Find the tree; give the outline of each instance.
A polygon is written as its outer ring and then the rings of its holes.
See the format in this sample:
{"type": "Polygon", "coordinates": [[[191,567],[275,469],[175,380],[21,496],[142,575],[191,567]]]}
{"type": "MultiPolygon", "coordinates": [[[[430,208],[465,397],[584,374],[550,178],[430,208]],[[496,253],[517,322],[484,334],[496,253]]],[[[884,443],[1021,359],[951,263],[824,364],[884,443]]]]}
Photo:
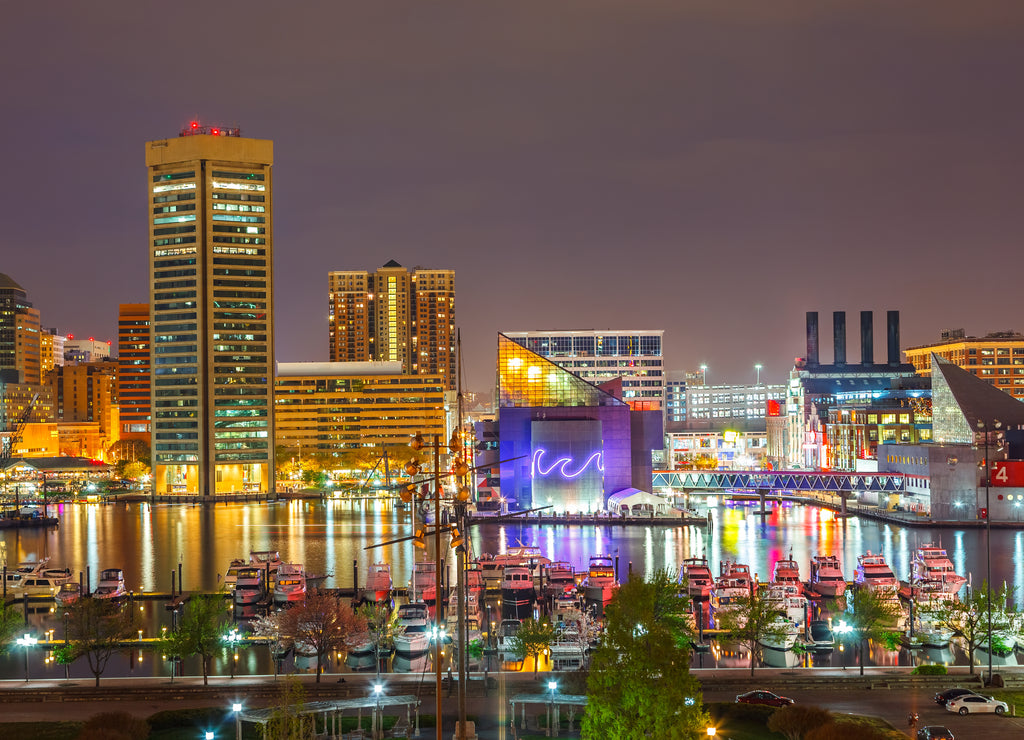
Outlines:
{"type": "MultiPolygon", "coordinates": [[[[952,600],[935,603],[925,614],[935,624],[952,632],[963,639],[967,648],[970,675],[974,673],[974,653],[979,644],[987,641],[996,642],[988,634],[988,612],[989,606],[987,582],[983,582],[980,588],[971,590],[963,600],[952,600]]],[[[1003,587],[993,593],[992,605],[993,613],[993,632],[1007,628],[1004,607],[1010,595],[1010,591],[1004,583],[1003,587]]]]}
{"type": "Polygon", "coordinates": [[[864,674],[865,645],[868,640],[880,641],[885,638],[885,634],[901,616],[901,610],[895,596],[883,595],[864,587],[848,589],[846,598],[847,624],[856,634],[860,667],[860,675],[864,674]]]}
{"type": "Polygon", "coordinates": [[[550,647],[556,636],[554,627],[549,622],[539,622],[528,617],[522,623],[517,633],[510,638],[509,645],[511,651],[520,661],[531,656],[534,660],[534,677],[536,678],[539,666],[539,659],[550,647]]]}
{"type": "Polygon", "coordinates": [[[14,642],[15,637],[21,629],[23,622],[23,618],[20,610],[15,609],[12,603],[0,601],[0,652],[7,652],[14,646],[14,642]]]}
{"type": "Polygon", "coordinates": [[[124,439],[114,442],[107,450],[108,457],[116,463],[129,462],[136,461],[145,463],[147,467],[151,457],[151,449],[149,445],[145,440],[137,439],[124,439]]]}
{"type": "Polygon", "coordinates": [[[145,719],[137,718],[127,712],[104,712],[92,716],[85,723],[76,740],[140,740],[150,736],[150,726],[145,719]]]}
{"type": "Polygon", "coordinates": [[[761,642],[766,641],[781,641],[788,632],[786,620],[779,618],[784,616],[777,599],[770,596],[768,591],[754,586],[747,595],[733,597],[727,609],[721,609],[716,612],[716,625],[727,632],[731,638],[747,646],[750,652],[750,673],[754,675],[757,662],[761,652],[761,642]]]}
{"type": "Polygon", "coordinates": [[[805,740],[887,740],[891,735],[876,728],[862,723],[846,722],[837,722],[833,720],[809,731],[805,736],[805,740]]]}
{"type": "Polygon", "coordinates": [[[209,668],[211,659],[219,652],[225,650],[224,637],[230,627],[223,598],[218,596],[197,595],[191,597],[185,606],[176,630],[169,632],[164,640],[163,653],[174,656],[199,655],[201,659],[204,685],[208,685],[209,668]]]}
{"type": "Polygon", "coordinates": [[[320,682],[324,658],[334,651],[347,648],[356,636],[367,629],[366,618],[354,612],[350,605],[325,591],[313,590],[306,594],[306,601],[276,615],[282,636],[297,650],[309,650],[317,656],[316,681],[320,682]]]}
{"type": "Polygon", "coordinates": [[[117,465],[118,473],[123,479],[133,480],[137,480],[150,473],[150,467],[147,462],[139,461],[125,461],[117,465]]]}
{"type": "Polygon", "coordinates": [[[647,737],[669,740],[694,740],[703,736],[708,719],[702,709],[700,685],[689,672],[689,638],[685,624],[679,617],[685,617],[687,600],[672,575],[663,570],[655,572],[648,582],[635,573],[605,608],[605,636],[593,656],[587,682],[588,706],[583,718],[581,730],[583,738],[618,740],[647,737]]]}
{"type": "Polygon", "coordinates": [[[116,653],[124,650],[123,642],[134,635],[133,613],[111,600],[86,597],[77,600],[68,607],[67,629],[70,655],[64,656],[71,661],[85,655],[97,687],[110,658],[116,653]]]}
{"type": "Polygon", "coordinates": [[[394,647],[394,637],[398,630],[398,611],[390,608],[390,604],[384,602],[366,603],[359,607],[358,613],[366,622],[368,635],[373,638],[374,642],[376,670],[378,674],[382,668],[382,662],[386,667],[386,661],[394,647]]]}
{"type": "Polygon", "coordinates": [[[782,734],[789,740],[801,740],[809,731],[832,721],[832,716],[827,710],[814,706],[795,704],[777,709],[768,719],[767,728],[772,731],[782,734]]]}
{"type": "Polygon", "coordinates": [[[315,736],[314,730],[315,720],[310,717],[299,713],[298,709],[305,701],[305,690],[297,679],[292,677],[285,681],[275,707],[266,724],[262,736],[263,740],[312,740],[315,736]]]}

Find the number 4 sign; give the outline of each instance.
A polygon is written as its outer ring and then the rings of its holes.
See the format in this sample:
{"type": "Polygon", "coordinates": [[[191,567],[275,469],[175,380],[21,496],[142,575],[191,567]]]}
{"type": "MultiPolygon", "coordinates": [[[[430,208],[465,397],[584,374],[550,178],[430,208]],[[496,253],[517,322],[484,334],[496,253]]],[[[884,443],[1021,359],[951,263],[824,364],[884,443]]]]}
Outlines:
{"type": "Polygon", "coordinates": [[[991,469],[991,480],[990,485],[993,487],[1024,487],[1024,461],[993,461],[991,469]]]}

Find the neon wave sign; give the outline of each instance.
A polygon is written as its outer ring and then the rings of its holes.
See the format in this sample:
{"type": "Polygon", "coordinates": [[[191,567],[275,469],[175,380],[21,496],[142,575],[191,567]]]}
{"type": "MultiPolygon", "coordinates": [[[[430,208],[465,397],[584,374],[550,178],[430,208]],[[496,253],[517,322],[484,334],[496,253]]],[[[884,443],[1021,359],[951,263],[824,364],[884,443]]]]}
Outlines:
{"type": "Polygon", "coordinates": [[[545,465],[544,460],[547,451],[543,449],[538,449],[532,454],[531,471],[531,476],[535,478],[539,476],[547,477],[557,470],[564,479],[571,480],[577,478],[586,472],[593,462],[596,471],[604,472],[603,460],[603,452],[599,451],[591,454],[577,469],[573,470],[574,458],[569,456],[558,457],[549,465],[545,465]]]}

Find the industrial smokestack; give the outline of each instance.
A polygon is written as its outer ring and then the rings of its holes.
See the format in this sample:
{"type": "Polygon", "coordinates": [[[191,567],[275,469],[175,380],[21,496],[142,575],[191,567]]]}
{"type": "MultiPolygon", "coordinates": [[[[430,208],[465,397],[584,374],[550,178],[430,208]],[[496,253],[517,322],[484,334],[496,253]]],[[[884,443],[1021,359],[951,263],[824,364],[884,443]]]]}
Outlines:
{"type": "Polygon", "coordinates": [[[846,317],[844,311],[835,311],[833,315],[834,355],[834,364],[839,365],[846,365],[846,317]]]}
{"type": "Polygon", "coordinates": [[[873,364],[873,311],[861,311],[861,365],[868,366],[873,364]]]}
{"type": "Polygon", "coordinates": [[[808,366],[815,366],[819,364],[818,335],[818,312],[807,312],[806,317],[806,362],[808,366]]]}
{"type": "Polygon", "coordinates": [[[890,310],[887,313],[887,359],[889,366],[895,366],[900,364],[899,310],[890,310]]]}

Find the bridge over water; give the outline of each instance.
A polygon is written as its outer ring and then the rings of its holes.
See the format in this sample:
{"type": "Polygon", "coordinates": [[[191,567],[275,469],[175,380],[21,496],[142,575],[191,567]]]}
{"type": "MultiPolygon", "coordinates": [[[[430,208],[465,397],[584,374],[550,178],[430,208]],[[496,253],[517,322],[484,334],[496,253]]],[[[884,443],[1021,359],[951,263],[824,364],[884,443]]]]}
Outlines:
{"type": "Polygon", "coordinates": [[[854,473],[807,471],[745,471],[741,470],[713,471],[680,470],[676,471],[653,471],[653,487],[693,491],[724,491],[729,490],[811,492],[831,492],[839,494],[871,491],[893,493],[902,493],[906,491],[906,479],[903,474],[885,473],[854,473]]]}

